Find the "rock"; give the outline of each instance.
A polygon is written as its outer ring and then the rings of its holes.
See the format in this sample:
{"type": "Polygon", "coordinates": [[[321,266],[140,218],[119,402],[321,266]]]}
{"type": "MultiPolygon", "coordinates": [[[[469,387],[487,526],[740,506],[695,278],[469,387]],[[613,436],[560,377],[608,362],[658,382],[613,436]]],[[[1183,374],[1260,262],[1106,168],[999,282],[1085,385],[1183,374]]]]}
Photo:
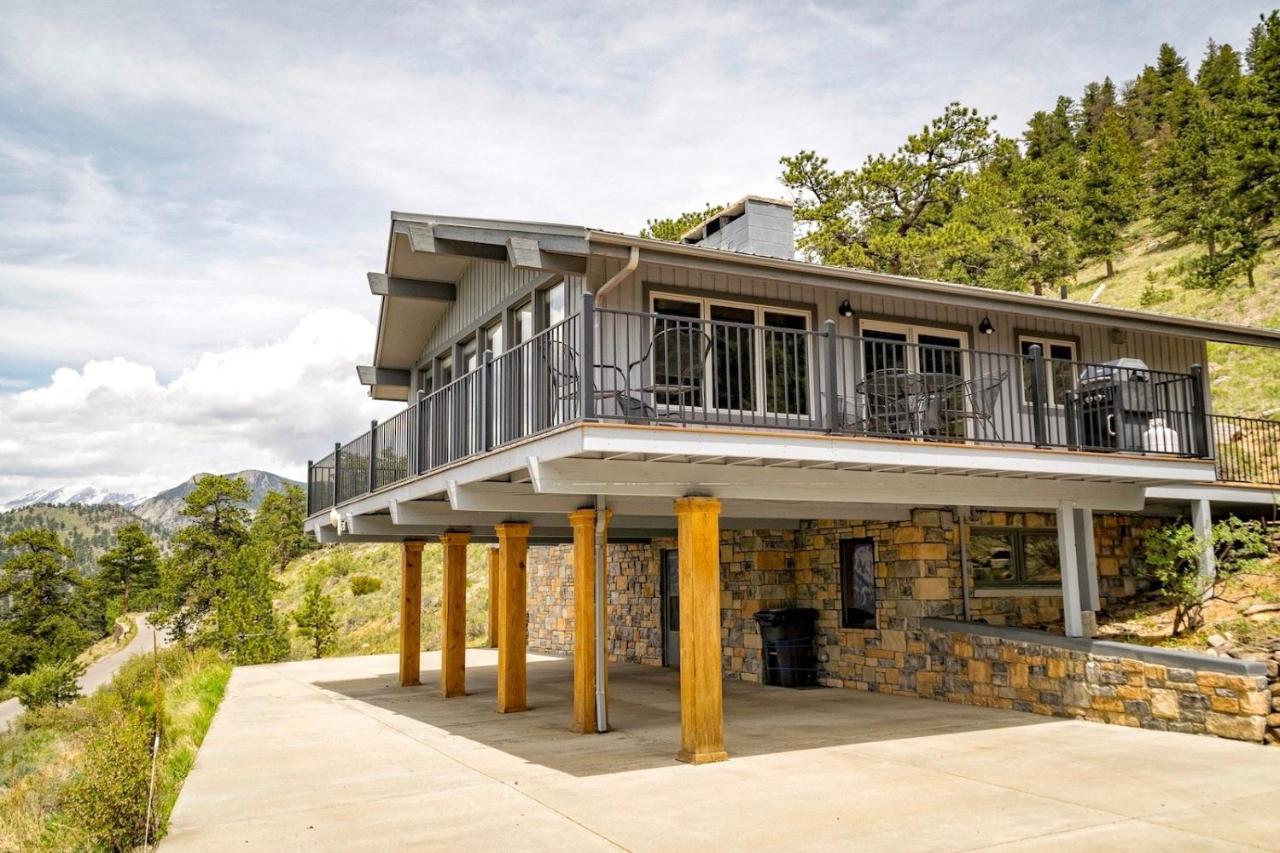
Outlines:
{"type": "Polygon", "coordinates": [[[1212,634],[1207,639],[1208,644],[1214,649],[1218,649],[1228,644],[1228,640],[1223,636],[1219,634],[1212,634]]]}
{"type": "Polygon", "coordinates": [[[1261,742],[1266,729],[1266,719],[1260,716],[1242,716],[1209,711],[1205,716],[1206,729],[1210,733],[1224,738],[1255,742],[1261,742]]]}
{"type": "Polygon", "coordinates": [[[1259,603],[1250,606],[1243,611],[1244,616],[1250,616],[1262,613],[1273,612],[1280,612],[1280,603],[1259,603]]]}

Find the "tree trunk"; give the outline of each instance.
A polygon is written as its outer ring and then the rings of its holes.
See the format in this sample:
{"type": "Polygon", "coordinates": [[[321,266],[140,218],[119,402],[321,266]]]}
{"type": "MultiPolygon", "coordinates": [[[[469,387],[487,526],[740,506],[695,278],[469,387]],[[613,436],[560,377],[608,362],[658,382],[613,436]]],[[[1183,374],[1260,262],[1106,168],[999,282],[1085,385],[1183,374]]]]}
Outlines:
{"type": "Polygon", "coordinates": [[[1247,271],[1247,278],[1248,284],[1250,288],[1255,288],[1256,284],[1254,276],[1254,270],[1251,266],[1247,271]]]}
{"type": "Polygon", "coordinates": [[[1042,282],[1037,280],[1033,284],[1034,294],[1037,296],[1043,296],[1044,286],[1042,282]]]}
{"type": "Polygon", "coordinates": [[[130,582],[126,579],[123,585],[123,613],[129,613],[130,593],[130,582]]]}
{"type": "Polygon", "coordinates": [[[1208,257],[1211,261],[1215,259],[1216,255],[1216,240],[1214,235],[1210,234],[1207,239],[1207,243],[1208,257]]]}
{"type": "Polygon", "coordinates": [[[1106,277],[1110,278],[1114,276],[1114,267],[1112,258],[1107,258],[1105,262],[1106,266],[1106,277]]]}

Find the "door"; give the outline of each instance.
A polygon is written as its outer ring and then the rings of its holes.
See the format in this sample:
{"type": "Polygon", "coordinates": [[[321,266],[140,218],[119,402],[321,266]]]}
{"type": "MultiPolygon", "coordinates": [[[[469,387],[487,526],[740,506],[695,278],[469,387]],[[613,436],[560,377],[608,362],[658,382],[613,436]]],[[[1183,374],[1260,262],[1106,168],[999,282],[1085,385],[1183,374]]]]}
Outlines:
{"type": "Polygon", "coordinates": [[[674,549],[662,551],[661,560],[661,614],[663,645],[663,665],[679,669],[680,632],[678,551],[674,549]]]}

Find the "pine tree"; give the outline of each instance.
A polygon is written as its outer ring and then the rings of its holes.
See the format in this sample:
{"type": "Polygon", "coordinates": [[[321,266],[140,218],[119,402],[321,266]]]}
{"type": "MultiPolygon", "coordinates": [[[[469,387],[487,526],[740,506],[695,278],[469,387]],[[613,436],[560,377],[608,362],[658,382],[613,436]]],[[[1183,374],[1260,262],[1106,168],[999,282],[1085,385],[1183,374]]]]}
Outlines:
{"type": "Polygon", "coordinates": [[[265,496],[254,517],[250,532],[251,539],[270,555],[277,571],[283,571],[291,560],[315,547],[315,541],[306,535],[303,528],[306,516],[306,497],[302,488],[289,484],[281,491],[272,491],[265,496]]]}
{"type": "Polygon", "coordinates": [[[174,537],[173,553],[164,563],[162,575],[165,605],[157,615],[158,622],[169,628],[176,639],[184,639],[193,635],[226,592],[226,579],[238,554],[248,541],[248,512],[246,505],[251,495],[249,487],[244,481],[232,477],[205,475],[185,498],[180,514],[189,521],[174,537]]]}
{"type": "Polygon", "coordinates": [[[1101,84],[1095,82],[1087,85],[1081,99],[1081,135],[1085,143],[1095,135],[1102,125],[1103,118],[1117,108],[1117,95],[1116,88],[1110,77],[1106,77],[1101,84]]]}
{"type": "Polygon", "coordinates": [[[159,551],[139,522],[134,522],[119,528],[115,535],[115,546],[99,558],[100,571],[96,579],[105,594],[110,596],[121,595],[123,612],[131,612],[134,593],[146,593],[155,589],[159,580],[159,551]]]}
{"type": "Polygon", "coordinates": [[[1219,45],[1211,39],[1208,43],[1205,54],[1196,76],[1196,87],[1211,101],[1216,102],[1220,100],[1233,98],[1238,94],[1241,83],[1241,56],[1228,44],[1219,45]]]}
{"type": "Polygon", "coordinates": [[[93,616],[84,593],[84,581],[72,562],[74,554],[51,531],[32,528],[18,531],[3,541],[4,549],[14,553],[0,568],[0,600],[8,599],[8,606],[0,610],[0,677],[30,672],[37,664],[59,662],[73,658],[89,644],[101,626],[101,620],[93,616]]]}
{"type": "Polygon", "coordinates": [[[323,594],[320,582],[313,582],[308,584],[302,605],[294,612],[294,620],[298,626],[300,635],[312,641],[314,657],[319,659],[331,645],[337,633],[338,627],[333,600],[330,596],[323,594]]]}
{"type": "Polygon", "coordinates": [[[1107,277],[1114,275],[1114,260],[1124,246],[1123,231],[1137,216],[1140,206],[1140,190],[1138,156],[1121,122],[1111,115],[1104,122],[1085,154],[1078,193],[1079,212],[1078,239],[1082,257],[1106,261],[1107,277]]]}
{"type": "Polygon", "coordinates": [[[233,555],[220,579],[219,595],[213,600],[206,625],[202,625],[200,641],[219,649],[234,663],[240,665],[267,663],[283,659],[288,654],[288,636],[274,608],[273,597],[281,586],[272,577],[271,563],[264,551],[248,543],[233,555]]]}
{"type": "Polygon", "coordinates": [[[639,236],[645,238],[675,242],[679,242],[684,234],[715,214],[724,209],[727,205],[706,204],[702,209],[682,213],[674,217],[657,219],[647,220],[645,228],[640,231],[639,236]]]}
{"type": "Polygon", "coordinates": [[[1230,130],[1234,163],[1233,202],[1229,207],[1231,236],[1234,244],[1231,251],[1232,268],[1245,274],[1252,287],[1253,273],[1260,257],[1263,232],[1275,219],[1280,208],[1280,12],[1272,11],[1253,29],[1246,57],[1250,73],[1245,77],[1233,112],[1230,130]]]}

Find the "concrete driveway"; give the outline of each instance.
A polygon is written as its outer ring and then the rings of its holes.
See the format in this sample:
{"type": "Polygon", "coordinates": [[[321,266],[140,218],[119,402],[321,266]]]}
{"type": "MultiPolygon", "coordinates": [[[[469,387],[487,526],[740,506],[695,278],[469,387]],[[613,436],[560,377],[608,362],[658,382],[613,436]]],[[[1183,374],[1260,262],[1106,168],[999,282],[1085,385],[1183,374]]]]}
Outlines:
{"type": "Polygon", "coordinates": [[[394,688],[394,655],[238,668],[174,811],[164,850],[424,849],[509,850],[619,849],[648,850],[892,849],[965,850],[1280,849],[1280,750],[1203,737],[1146,731],[842,690],[792,691],[739,683],[725,684],[727,763],[690,767],[673,761],[678,741],[678,682],[671,671],[628,665],[611,667],[610,694],[617,731],[601,736],[569,734],[571,662],[530,656],[530,712],[507,716],[494,713],[494,651],[469,651],[468,696],[446,701],[438,697],[438,653],[423,655],[423,687],[394,688]]]}

